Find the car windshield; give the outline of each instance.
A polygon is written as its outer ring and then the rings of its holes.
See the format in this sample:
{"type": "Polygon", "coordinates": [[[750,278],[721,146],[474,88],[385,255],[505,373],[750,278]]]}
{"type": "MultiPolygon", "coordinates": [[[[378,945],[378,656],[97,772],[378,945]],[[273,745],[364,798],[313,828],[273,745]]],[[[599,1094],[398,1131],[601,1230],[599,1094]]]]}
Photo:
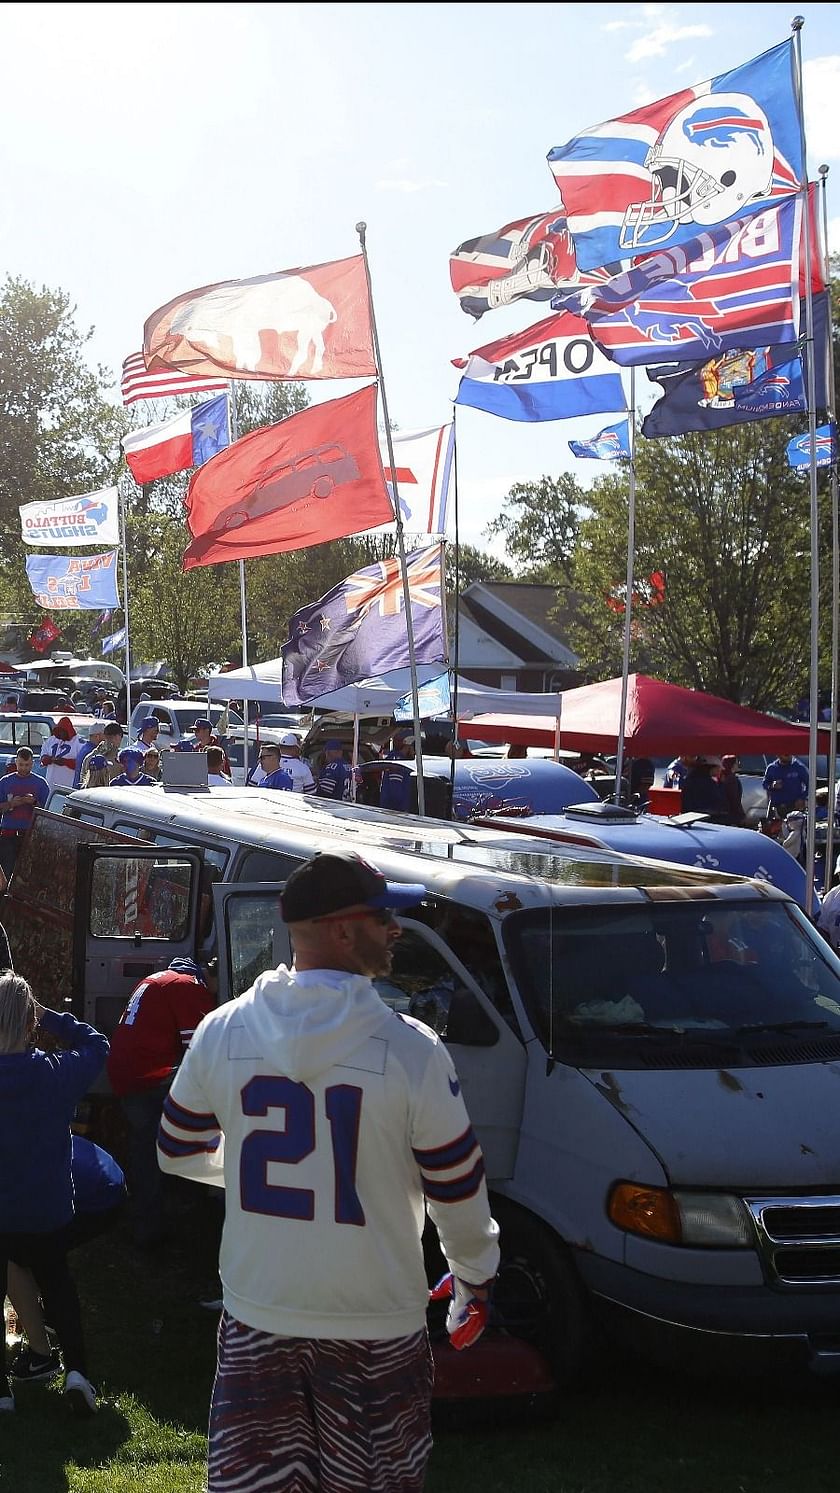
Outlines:
{"type": "Polygon", "coordinates": [[[504,936],[517,984],[538,1036],[551,1053],[567,1041],[606,1034],[626,1040],[653,1032],[691,1039],[721,1036],[738,1040],[762,1034],[840,1034],[840,962],[790,903],[721,900],[717,902],[659,903],[650,907],[623,905],[514,913],[504,921],[504,936]]]}
{"type": "MultiPolygon", "coordinates": [[[[180,731],[184,734],[190,732],[193,728],[195,721],[201,719],[210,719],[212,725],[215,730],[223,714],[223,708],[217,706],[209,708],[197,702],[194,708],[182,707],[177,707],[176,712],[180,731]]],[[[228,716],[229,725],[243,725],[242,717],[231,709],[228,716]]]]}

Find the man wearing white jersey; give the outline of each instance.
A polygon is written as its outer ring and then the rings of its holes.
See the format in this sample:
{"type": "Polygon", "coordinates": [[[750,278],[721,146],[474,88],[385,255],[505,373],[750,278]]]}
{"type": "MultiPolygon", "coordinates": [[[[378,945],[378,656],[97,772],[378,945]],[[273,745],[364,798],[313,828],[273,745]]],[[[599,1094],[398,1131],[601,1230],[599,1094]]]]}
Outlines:
{"type": "Polygon", "coordinates": [[[428,1292],[421,1242],[426,1209],[434,1222],[452,1273],[453,1295],[447,1324],[456,1347],[475,1340],[485,1323],[487,1294],[498,1265],[497,1227],[490,1214],[482,1160],[449,1055],[432,1030],[385,1007],[371,981],[391,969],[393,945],[400,933],[393,911],[421,901],[425,888],[388,883],[379,871],[352,853],[317,854],[289,877],[281,901],[282,916],[292,929],[295,962],[264,974],[247,993],[210,1013],[200,1024],[165,1104],[157,1149],[162,1169],[226,1186],[226,1214],[220,1261],[224,1303],[210,1418],[208,1493],[352,1489],[357,1493],[420,1493],[429,1454],[432,1371],[425,1321],[428,1292]]]}
{"type": "Polygon", "coordinates": [[[306,794],[315,793],[316,783],[309,765],[301,759],[300,738],[293,732],[289,732],[280,737],[280,769],[289,773],[292,778],[293,791],[306,794]]]}

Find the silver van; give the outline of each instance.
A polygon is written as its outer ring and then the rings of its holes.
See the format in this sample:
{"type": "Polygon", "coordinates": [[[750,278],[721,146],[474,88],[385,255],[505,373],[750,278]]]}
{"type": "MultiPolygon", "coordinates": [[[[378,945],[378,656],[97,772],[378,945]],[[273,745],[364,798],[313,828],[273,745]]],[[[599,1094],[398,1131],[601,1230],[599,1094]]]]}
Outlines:
{"type": "Polygon", "coordinates": [[[278,914],[278,892],[288,873],[317,848],[354,847],[394,879],[425,883],[429,895],[403,923],[392,974],[379,984],[384,1000],[436,1028],[452,1053],[482,1146],[503,1249],[495,1308],[507,1331],[537,1345],[550,1360],[556,1383],[573,1383],[604,1330],[662,1357],[746,1366],[787,1357],[823,1373],[840,1370],[840,1127],[835,1116],[840,1053],[840,962],[790,898],[768,884],[577,846],[541,846],[516,832],[424,819],[285,794],[232,788],[185,792],[99,788],[69,795],[62,816],[38,813],[17,865],[3,912],[17,968],[64,994],[63,969],[71,969],[74,1008],[101,1028],[110,1031],[135,981],[203,942],[220,956],[220,999],[236,998],[262,970],[290,957],[288,938],[278,914]],[[201,919],[212,889],[216,918],[201,919]]]}

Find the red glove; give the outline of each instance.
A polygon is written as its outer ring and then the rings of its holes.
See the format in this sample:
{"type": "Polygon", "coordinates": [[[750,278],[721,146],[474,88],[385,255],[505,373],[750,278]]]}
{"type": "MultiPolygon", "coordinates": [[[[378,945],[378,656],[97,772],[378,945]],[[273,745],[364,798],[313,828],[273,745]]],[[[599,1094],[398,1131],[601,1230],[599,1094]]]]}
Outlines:
{"type": "Polygon", "coordinates": [[[446,1322],[447,1331],[454,1348],[460,1350],[471,1346],[482,1334],[487,1324],[489,1312],[489,1302],[478,1298],[473,1293],[474,1288],[462,1282],[450,1272],[442,1277],[430,1292],[430,1301],[438,1301],[451,1297],[446,1322]]]}

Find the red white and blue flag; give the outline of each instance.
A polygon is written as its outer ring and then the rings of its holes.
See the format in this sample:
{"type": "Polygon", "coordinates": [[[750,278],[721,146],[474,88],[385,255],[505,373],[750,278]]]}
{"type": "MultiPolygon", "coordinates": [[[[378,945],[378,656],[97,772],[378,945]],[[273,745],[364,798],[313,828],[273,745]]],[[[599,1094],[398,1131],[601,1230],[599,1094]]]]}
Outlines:
{"type": "Polygon", "coordinates": [[[627,405],[620,375],[595,345],[586,321],[562,311],[525,330],[476,349],[468,358],[454,361],[464,371],[454,403],[517,421],[536,422],[625,410],[627,405]]]}
{"type": "Polygon", "coordinates": [[[582,274],[576,263],[574,249],[562,206],[552,211],[506,224],[496,232],[475,237],[459,245],[450,256],[450,279],[463,311],[477,319],[487,311],[522,300],[547,301],[562,288],[572,288],[606,279],[620,268],[618,264],[582,274]]]}
{"type": "Polygon", "coordinates": [[[797,191],[805,172],[794,82],[793,41],[789,40],[745,64],[705,82],[591,128],[549,152],[548,160],[560,192],[579,267],[584,270],[650,251],[667,242],[671,246],[694,240],[701,231],[760,210],[797,191]]]}
{"type": "MultiPolygon", "coordinates": [[[[283,700],[286,705],[304,704],[338,688],[386,671],[407,666],[409,659],[402,573],[398,558],[391,558],[355,572],[319,600],[296,611],[289,624],[289,638],[281,650],[283,661],[283,700]]],[[[443,608],[443,546],[439,544],[410,553],[406,560],[416,659],[418,663],[446,662],[446,650],[443,608]]]]}
{"type": "MultiPolygon", "coordinates": [[[[391,433],[391,440],[395,464],[396,487],[404,523],[412,533],[434,535],[446,533],[449,500],[454,464],[454,422],[443,426],[391,433]]],[[[379,442],[385,478],[392,504],[394,500],[394,485],[386,437],[382,435],[379,442]]]]}
{"type": "Polygon", "coordinates": [[[629,422],[625,420],[612,426],[607,427],[593,437],[581,440],[570,440],[568,444],[573,455],[579,458],[607,460],[616,460],[629,459],[631,454],[629,436],[629,422]]]}
{"type": "Polygon", "coordinates": [[[122,441],[126,462],[136,483],[141,486],[163,477],[201,465],[227,447],[230,442],[227,393],[185,411],[169,420],[128,434],[122,441]]]}
{"type": "MultiPolygon", "coordinates": [[[[816,467],[828,466],[837,460],[837,428],[834,422],[817,427],[815,434],[816,467]]],[[[793,437],[788,443],[786,450],[788,465],[795,469],[810,467],[811,461],[811,440],[809,432],[793,437]]]]}
{"type": "Polygon", "coordinates": [[[798,336],[799,300],[798,288],[801,200],[792,198],[761,213],[708,230],[690,243],[653,253],[601,287],[558,298],[569,309],[586,317],[593,338],[608,356],[624,367],[674,360],[699,362],[734,346],[751,347],[795,342],[798,336]]]}

